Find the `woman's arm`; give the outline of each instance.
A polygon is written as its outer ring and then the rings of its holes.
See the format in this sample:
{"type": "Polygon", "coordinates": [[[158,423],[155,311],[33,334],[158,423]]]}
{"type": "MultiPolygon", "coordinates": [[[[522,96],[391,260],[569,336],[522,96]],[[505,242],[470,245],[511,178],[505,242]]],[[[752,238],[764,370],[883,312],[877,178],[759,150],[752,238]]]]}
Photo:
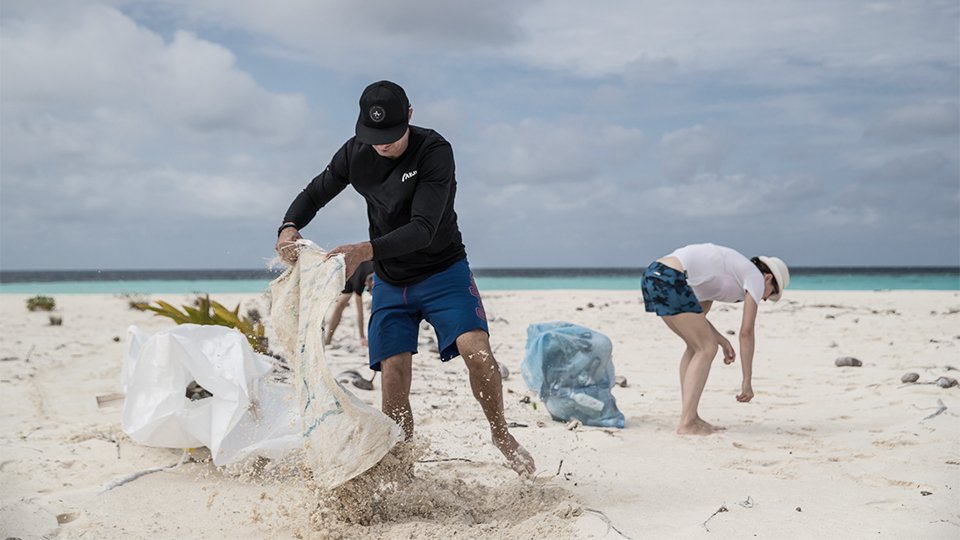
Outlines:
{"type": "Polygon", "coordinates": [[[746,294],[739,337],[741,362],[743,378],[741,388],[741,392],[736,399],[741,402],[749,402],[754,396],[752,385],[752,373],[755,344],[755,324],[758,307],[756,302],[750,294],[746,294]]]}

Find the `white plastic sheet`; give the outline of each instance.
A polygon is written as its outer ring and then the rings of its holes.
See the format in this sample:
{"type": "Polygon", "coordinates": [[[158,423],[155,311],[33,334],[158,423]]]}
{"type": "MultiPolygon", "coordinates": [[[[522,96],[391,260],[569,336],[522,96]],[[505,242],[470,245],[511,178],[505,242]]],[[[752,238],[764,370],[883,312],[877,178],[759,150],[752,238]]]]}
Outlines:
{"type": "Polygon", "coordinates": [[[271,318],[280,344],[292,360],[296,375],[295,380],[308,466],[312,468],[315,481],[323,488],[330,489],[358,475],[376,464],[402,437],[402,431],[396,423],[378,410],[366,404],[340,385],[334,378],[326,364],[322,342],[322,323],[325,313],[344,287],[344,265],[342,256],[326,259],[326,253],[312,243],[304,242],[298,262],[270,284],[272,295],[271,318]]]}
{"type": "Polygon", "coordinates": [[[236,463],[252,455],[279,458],[300,447],[299,424],[293,389],[288,386],[267,382],[264,377],[273,369],[269,358],[254,352],[244,336],[236,330],[219,326],[183,324],[150,336],[132,325],[128,331],[128,348],[123,373],[123,390],[126,395],[122,418],[122,428],[135,442],[148,446],[177,448],[208,447],[216,466],[236,463]],[[213,397],[192,401],[186,395],[186,388],[193,380],[211,393],[213,397]]]}

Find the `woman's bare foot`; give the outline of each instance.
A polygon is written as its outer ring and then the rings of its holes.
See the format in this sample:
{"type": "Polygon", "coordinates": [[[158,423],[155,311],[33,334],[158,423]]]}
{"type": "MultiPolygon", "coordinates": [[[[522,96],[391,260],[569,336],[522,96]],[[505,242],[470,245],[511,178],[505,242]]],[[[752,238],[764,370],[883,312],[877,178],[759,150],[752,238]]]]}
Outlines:
{"type": "Polygon", "coordinates": [[[701,418],[698,418],[697,421],[708,428],[715,432],[718,431],[722,431],[728,429],[726,428],[727,427],[714,425],[707,422],[701,418]]]}
{"type": "Polygon", "coordinates": [[[715,426],[698,417],[689,422],[681,422],[677,428],[677,433],[683,435],[709,435],[725,429],[727,428],[715,426]]]}
{"type": "Polygon", "coordinates": [[[516,440],[511,434],[506,433],[501,436],[493,436],[493,444],[498,448],[508,461],[510,467],[520,475],[532,475],[536,469],[534,461],[532,457],[516,440]]]}

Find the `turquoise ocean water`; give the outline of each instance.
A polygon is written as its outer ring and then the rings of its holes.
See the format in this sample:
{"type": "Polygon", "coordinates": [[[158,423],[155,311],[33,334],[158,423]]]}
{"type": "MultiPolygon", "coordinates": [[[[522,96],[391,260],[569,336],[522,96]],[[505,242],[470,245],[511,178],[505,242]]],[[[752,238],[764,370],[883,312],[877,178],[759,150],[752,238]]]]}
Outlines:
{"type": "MultiPolygon", "coordinates": [[[[179,294],[200,293],[256,293],[265,291],[275,274],[254,270],[210,270],[204,271],[152,271],[0,272],[0,294],[179,294]]],[[[790,290],[960,290],[960,268],[856,268],[850,269],[797,268],[792,271],[790,290]]],[[[639,290],[640,269],[480,269],[475,271],[477,284],[480,291],[583,289],[612,290],[639,290]]]]}

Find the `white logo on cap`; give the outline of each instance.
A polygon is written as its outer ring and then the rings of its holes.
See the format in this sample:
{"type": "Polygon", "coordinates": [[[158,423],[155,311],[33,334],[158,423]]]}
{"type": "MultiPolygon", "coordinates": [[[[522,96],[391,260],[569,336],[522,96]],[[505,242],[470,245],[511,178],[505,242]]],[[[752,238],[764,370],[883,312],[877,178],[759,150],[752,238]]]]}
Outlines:
{"type": "Polygon", "coordinates": [[[382,122],[385,118],[386,114],[384,108],[378,105],[372,106],[369,111],[369,115],[372,121],[376,123],[382,122]]]}

